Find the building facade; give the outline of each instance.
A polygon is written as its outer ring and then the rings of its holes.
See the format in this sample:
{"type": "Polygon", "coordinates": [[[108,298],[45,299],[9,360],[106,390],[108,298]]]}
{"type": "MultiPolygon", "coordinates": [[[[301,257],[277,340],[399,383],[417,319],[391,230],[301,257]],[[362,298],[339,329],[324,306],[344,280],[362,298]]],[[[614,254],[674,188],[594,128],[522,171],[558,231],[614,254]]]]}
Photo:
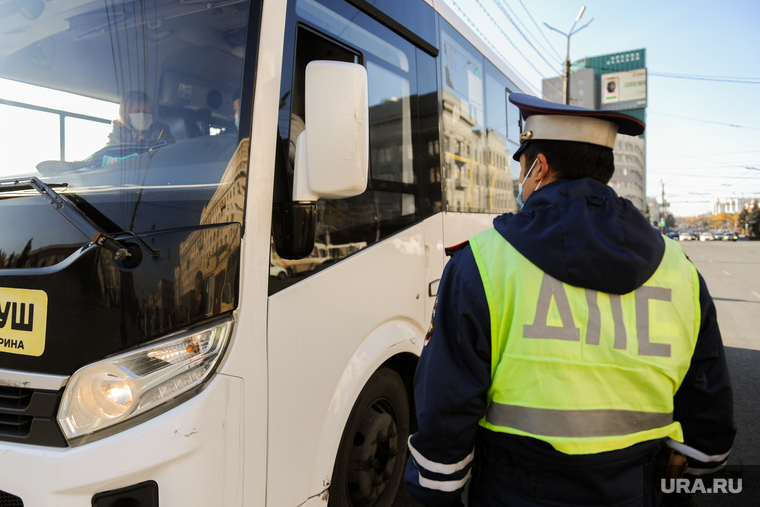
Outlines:
{"type": "MultiPolygon", "coordinates": [[[[645,48],[624,52],[583,58],[574,62],[571,66],[569,85],[569,104],[599,110],[617,110],[646,121],[647,87],[646,81],[645,48]]],[[[609,184],[620,196],[628,199],[643,213],[647,212],[646,180],[646,135],[635,137],[619,135],[614,146],[615,172],[609,184]]],[[[563,81],[562,77],[554,77],[542,81],[542,92],[545,99],[558,103],[564,103],[562,88],[563,81]]],[[[653,220],[657,218],[650,211],[653,220]]]]}
{"type": "MultiPolygon", "coordinates": [[[[642,137],[622,135],[617,135],[613,153],[615,162],[615,171],[609,184],[619,196],[628,199],[643,213],[647,211],[646,188],[646,140],[642,137]]],[[[657,215],[652,217],[656,219],[657,215]]]]}
{"type": "MultiPolygon", "coordinates": [[[[599,109],[599,89],[598,91],[599,78],[595,74],[594,69],[589,68],[571,72],[570,79],[570,105],[585,107],[591,109],[599,109]]],[[[542,94],[545,99],[557,103],[563,103],[563,81],[562,77],[555,77],[550,79],[546,79],[542,81],[542,94]]]]}
{"type": "Polygon", "coordinates": [[[722,202],[719,198],[713,207],[713,215],[718,215],[722,213],[727,213],[732,214],[739,213],[743,210],[749,207],[754,199],[750,198],[730,198],[722,202]]]}

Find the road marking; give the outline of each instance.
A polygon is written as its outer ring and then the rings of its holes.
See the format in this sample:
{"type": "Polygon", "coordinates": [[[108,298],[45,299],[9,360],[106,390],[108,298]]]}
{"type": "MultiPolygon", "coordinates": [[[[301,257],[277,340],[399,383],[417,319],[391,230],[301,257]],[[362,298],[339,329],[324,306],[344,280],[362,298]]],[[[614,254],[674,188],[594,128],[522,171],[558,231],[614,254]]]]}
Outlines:
{"type": "Polygon", "coordinates": [[[759,300],[760,298],[760,294],[756,293],[758,292],[752,291],[751,291],[753,295],[757,297],[759,300]]]}
{"type": "Polygon", "coordinates": [[[723,271],[725,274],[730,276],[730,273],[724,270],[723,271]]]}

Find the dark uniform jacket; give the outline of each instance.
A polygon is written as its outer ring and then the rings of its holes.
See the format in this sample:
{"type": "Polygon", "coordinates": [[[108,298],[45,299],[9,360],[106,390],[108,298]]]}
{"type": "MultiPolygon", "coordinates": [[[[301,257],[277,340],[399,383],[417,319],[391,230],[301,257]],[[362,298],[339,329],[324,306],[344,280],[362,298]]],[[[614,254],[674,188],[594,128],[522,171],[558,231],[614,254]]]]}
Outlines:
{"type": "MultiPolygon", "coordinates": [[[[533,438],[489,431],[477,424],[486,412],[490,377],[491,331],[488,304],[480,275],[470,247],[466,243],[453,251],[443,274],[433,319],[415,375],[415,393],[419,430],[410,439],[412,454],[404,474],[408,490],[422,504],[428,506],[458,506],[466,477],[473,476],[469,489],[469,507],[526,506],[657,505],[649,467],[664,440],[643,442],[622,450],[590,455],[566,455],[555,450],[550,444],[533,438]]],[[[532,263],[560,281],[576,286],[617,294],[627,294],[646,282],[656,270],[664,254],[664,240],[629,201],[618,197],[608,185],[587,179],[554,181],[532,194],[519,214],[504,214],[493,220],[495,229],[532,263]]],[[[714,304],[700,274],[700,330],[688,373],[674,398],[674,419],[682,424],[685,443],[667,442],[688,456],[690,474],[705,474],[724,466],[735,436],[731,386],[714,304]]]]}

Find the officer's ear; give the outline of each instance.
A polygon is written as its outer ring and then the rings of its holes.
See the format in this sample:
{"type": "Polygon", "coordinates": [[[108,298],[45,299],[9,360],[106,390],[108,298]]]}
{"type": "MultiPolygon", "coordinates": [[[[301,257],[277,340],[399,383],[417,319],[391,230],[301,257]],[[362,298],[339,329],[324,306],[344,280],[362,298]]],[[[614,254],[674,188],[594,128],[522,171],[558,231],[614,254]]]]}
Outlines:
{"type": "Polygon", "coordinates": [[[547,177],[551,171],[551,167],[546,157],[542,152],[537,155],[537,160],[535,168],[530,176],[536,184],[547,177]]]}

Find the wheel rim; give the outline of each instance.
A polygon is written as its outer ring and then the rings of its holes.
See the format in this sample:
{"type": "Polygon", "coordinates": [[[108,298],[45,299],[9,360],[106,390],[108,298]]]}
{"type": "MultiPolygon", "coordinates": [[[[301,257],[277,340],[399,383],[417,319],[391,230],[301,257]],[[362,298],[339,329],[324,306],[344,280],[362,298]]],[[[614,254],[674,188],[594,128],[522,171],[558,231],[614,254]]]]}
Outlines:
{"type": "Polygon", "coordinates": [[[378,400],[365,411],[354,435],[347,480],[349,501],[353,507],[369,507],[373,505],[385,490],[392,476],[398,453],[398,439],[395,418],[390,403],[386,400],[378,400]]]}

